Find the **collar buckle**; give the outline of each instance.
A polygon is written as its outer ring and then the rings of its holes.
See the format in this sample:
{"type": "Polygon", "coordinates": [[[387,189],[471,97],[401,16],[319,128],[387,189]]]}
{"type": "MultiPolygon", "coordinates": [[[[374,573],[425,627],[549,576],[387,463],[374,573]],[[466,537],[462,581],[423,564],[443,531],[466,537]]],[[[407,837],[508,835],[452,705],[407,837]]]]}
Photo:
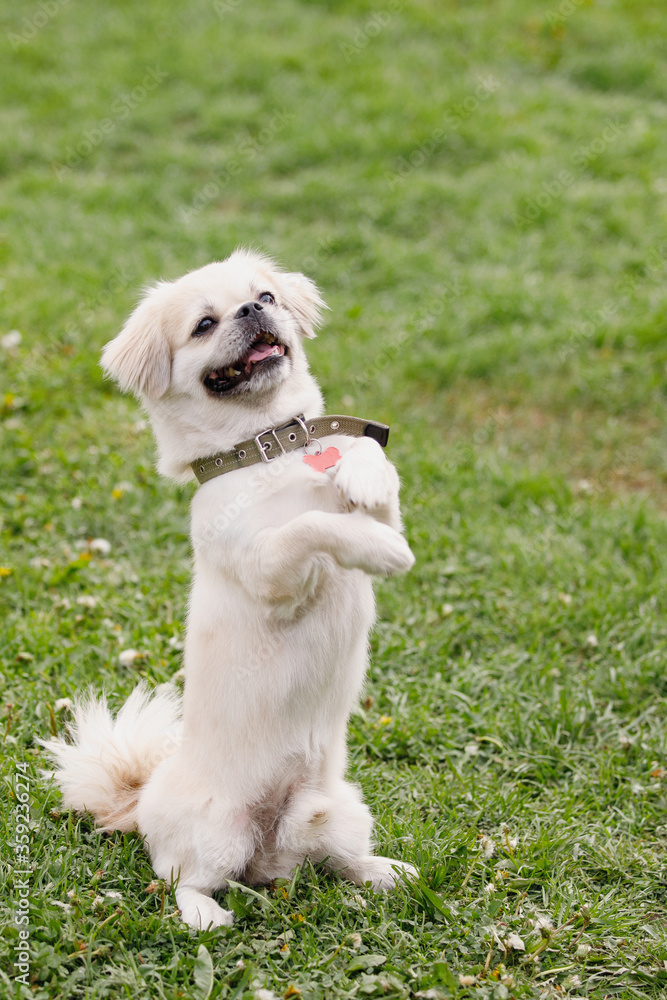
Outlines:
{"type": "Polygon", "coordinates": [[[269,441],[263,443],[260,439],[268,434],[272,435],[282,454],[287,454],[276,432],[276,428],[269,428],[255,436],[254,440],[258,448],[261,459],[266,463],[274,461],[280,455],[276,454],[270,458],[267,453],[271,450],[273,442],[269,441]]]}

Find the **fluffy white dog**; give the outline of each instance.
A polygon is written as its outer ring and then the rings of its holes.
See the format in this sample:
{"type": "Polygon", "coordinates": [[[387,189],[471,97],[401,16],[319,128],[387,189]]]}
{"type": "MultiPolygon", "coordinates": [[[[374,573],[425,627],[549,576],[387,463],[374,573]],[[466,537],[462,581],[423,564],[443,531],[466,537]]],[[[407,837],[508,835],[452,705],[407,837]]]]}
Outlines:
{"type": "Polygon", "coordinates": [[[401,532],[397,474],[380,447],[381,426],[348,418],[322,417],[323,399],[306,361],[302,340],[312,336],[324,305],[314,284],[302,275],[284,272],[263,255],[239,249],[230,257],[149,289],[122,331],[104,350],[102,366],[123,388],[137,393],[150,417],[159,448],[159,471],[182,482],[196,475],[201,483],[192,501],[193,582],[185,643],[185,684],[182,711],[174,688],[165,684],[151,696],[140,685],[113,719],[103,698],[85,700],[76,707],[71,737],[48,742],[66,805],[91,812],[102,829],[138,830],[145,838],[156,874],[173,882],[183,920],[194,927],[229,924],[233,917],[211,897],[231,879],[257,884],[288,875],[307,856],[356,883],[389,889],[409,864],[371,854],[371,816],[356,787],[345,781],[347,720],[362,687],[367,661],[367,639],[375,615],[371,576],[406,572],[415,560],[401,532]]]}

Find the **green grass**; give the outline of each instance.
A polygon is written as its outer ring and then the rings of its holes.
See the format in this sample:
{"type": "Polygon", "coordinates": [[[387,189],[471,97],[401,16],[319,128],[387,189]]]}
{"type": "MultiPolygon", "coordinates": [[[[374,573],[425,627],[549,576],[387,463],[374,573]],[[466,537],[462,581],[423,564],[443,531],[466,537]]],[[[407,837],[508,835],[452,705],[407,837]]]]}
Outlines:
{"type": "Polygon", "coordinates": [[[665,566],[667,237],[667,51],[659,3],[458,3],[429,0],[401,4],[176,0],[90,5],[53,2],[0,9],[2,49],[2,329],[22,332],[20,345],[0,348],[2,489],[0,603],[4,791],[0,992],[8,997],[63,998],[254,998],[262,987],[279,997],[660,998],[667,994],[665,566]],[[62,813],[36,740],[67,721],[55,701],[104,684],[118,706],[141,676],[156,684],[177,672],[189,577],[188,499],[192,492],[157,480],[152,441],[136,404],[101,379],[98,350],[119,328],[145,282],[175,276],[230,252],[238,243],[258,246],[316,278],[333,310],[309,354],[333,412],[354,412],[391,423],[390,455],[401,471],[406,528],[418,560],[413,573],[378,587],[379,613],[366,699],[351,721],[350,770],[376,814],[378,849],[418,864],[423,878],[384,897],[337,882],[306,865],[288,884],[229,893],[235,928],[195,935],[178,923],[173,896],[154,877],[138,837],[97,834],[88,819],[62,813]],[[30,782],[30,986],[13,981],[19,898],[15,788],[23,767],[30,782]],[[131,668],[117,664],[126,647],[143,653],[131,668]],[[90,539],[109,539],[111,553],[88,553],[90,539]]]}

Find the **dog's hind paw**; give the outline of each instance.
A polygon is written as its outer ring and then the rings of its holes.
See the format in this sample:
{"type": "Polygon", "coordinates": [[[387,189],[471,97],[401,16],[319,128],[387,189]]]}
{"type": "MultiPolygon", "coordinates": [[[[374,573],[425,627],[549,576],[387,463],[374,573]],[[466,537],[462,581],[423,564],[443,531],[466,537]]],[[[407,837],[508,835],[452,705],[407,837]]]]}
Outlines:
{"type": "Polygon", "coordinates": [[[407,862],[380,856],[369,856],[363,859],[363,863],[358,870],[358,876],[355,880],[362,884],[370,883],[375,890],[382,891],[393,889],[401,880],[401,872],[416,878],[419,874],[416,868],[407,862]]]}
{"type": "Polygon", "coordinates": [[[180,908],[182,921],[197,930],[203,930],[223,926],[229,926],[233,924],[234,917],[231,912],[222,908],[214,899],[194,889],[188,887],[178,888],[176,894],[177,902],[180,908]]]}

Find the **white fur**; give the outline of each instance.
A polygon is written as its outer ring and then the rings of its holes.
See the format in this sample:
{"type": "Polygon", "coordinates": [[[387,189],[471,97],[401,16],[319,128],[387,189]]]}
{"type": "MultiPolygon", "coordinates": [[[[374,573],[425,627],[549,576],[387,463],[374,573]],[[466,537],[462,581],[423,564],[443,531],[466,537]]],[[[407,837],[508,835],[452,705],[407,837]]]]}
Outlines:
{"type": "MultiPolygon", "coordinates": [[[[183,919],[194,927],[230,923],[232,917],[210,897],[231,878],[257,883],[288,874],[308,856],[357,883],[384,889],[395,885],[398,870],[415,871],[407,863],[371,856],[371,816],[356,787],[345,781],[347,720],[361,689],[367,664],[367,637],[375,616],[371,576],[405,572],[415,561],[401,532],[397,474],[376,442],[337,435],[322,440],[323,447],[336,446],[343,457],[325,474],[303,463],[303,450],[213,479],[197,489],[192,502],[193,579],[186,634],[182,740],[168,737],[174,723],[174,701],[161,690],[149,701],[143,689],[133,694],[113,725],[104,703],[84,702],[77,710],[73,744],[50,742],[66,804],[92,812],[103,827],[135,825],[145,837],[157,875],[174,881],[183,919]]],[[[143,399],[158,441],[160,471],[181,481],[191,477],[190,464],[301,414],[314,418],[323,412],[321,393],[308,368],[301,341],[312,332],[324,305],[314,284],[302,276],[286,274],[261,255],[239,250],[229,258],[152,289],[102,356],[106,371],[143,399]],[[243,391],[230,398],[213,396],[202,384],[202,373],[230,362],[238,348],[237,308],[270,290],[277,302],[267,307],[289,353],[269,377],[260,370],[243,391]],[[219,322],[206,337],[192,337],[192,331],[205,314],[219,322]]]]}

